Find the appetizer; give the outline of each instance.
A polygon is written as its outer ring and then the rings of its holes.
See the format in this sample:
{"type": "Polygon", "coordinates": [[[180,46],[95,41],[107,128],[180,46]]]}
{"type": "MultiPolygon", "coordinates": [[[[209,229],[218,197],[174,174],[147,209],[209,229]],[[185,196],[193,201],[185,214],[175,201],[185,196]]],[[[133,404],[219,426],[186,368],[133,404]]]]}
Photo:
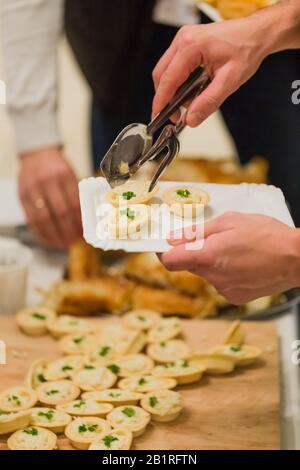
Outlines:
{"type": "Polygon", "coordinates": [[[154,327],[149,330],[148,337],[148,342],[152,343],[166,341],[172,339],[176,337],[181,333],[182,329],[182,325],[180,321],[177,317],[172,317],[166,318],[160,320],[154,327]]]}
{"type": "Polygon", "coordinates": [[[120,450],[129,450],[131,446],[132,442],[132,434],[129,430],[123,429],[116,429],[110,431],[106,434],[98,438],[89,446],[89,450],[113,450],[111,451],[120,450]]]}
{"type": "Polygon", "coordinates": [[[44,428],[31,426],[33,427],[27,427],[23,429],[16,432],[9,437],[7,444],[10,450],[55,450],[57,443],[57,438],[56,434],[49,430],[44,428]]]}
{"type": "Polygon", "coordinates": [[[154,363],[152,359],[143,354],[133,354],[122,357],[116,361],[116,364],[119,369],[118,375],[121,377],[129,377],[135,375],[143,373],[147,374],[150,373],[154,366],[154,363]]]}
{"type": "Polygon", "coordinates": [[[62,352],[67,355],[78,355],[82,354],[83,355],[87,354],[93,344],[95,340],[94,334],[90,333],[81,334],[76,333],[69,335],[63,336],[60,340],[59,347],[62,352]]]}
{"type": "Polygon", "coordinates": [[[53,310],[43,307],[37,306],[23,309],[17,313],[16,318],[17,324],[22,331],[28,335],[34,336],[38,336],[46,334],[48,332],[47,323],[56,319],[56,314],[53,310]]]}
{"type": "MultiPolygon", "coordinates": [[[[144,333],[137,330],[126,328],[122,325],[114,324],[107,324],[102,330],[100,334],[100,342],[95,343],[99,346],[100,353],[102,351],[100,348],[109,346],[111,350],[107,350],[107,354],[102,357],[105,359],[110,359],[127,354],[133,353],[137,353],[142,350],[146,343],[147,339],[144,333]]],[[[95,359],[99,359],[99,354],[95,354],[91,356],[95,359]]],[[[100,354],[100,360],[103,355],[100,354]]],[[[97,352],[96,348],[94,351],[97,352]]]]}
{"type": "Polygon", "coordinates": [[[38,400],[43,404],[53,407],[62,404],[66,403],[75,399],[80,395],[80,389],[74,384],[68,380],[61,380],[59,381],[47,382],[41,385],[37,388],[37,392],[38,400]]]}
{"type": "Polygon", "coordinates": [[[71,355],[56,360],[48,363],[44,372],[44,376],[47,381],[54,381],[71,378],[78,371],[83,367],[84,360],[82,356],[71,356],[71,355]]]}
{"type": "Polygon", "coordinates": [[[141,393],[137,393],[128,389],[124,389],[124,390],[116,388],[112,388],[110,389],[101,391],[91,392],[86,392],[82,394],[82,399],[87,400],[92,400],[100,403],[104,402],[119,406],[126,405],[136,405],[143,396],[141,393]]]}
{"type": "Polygon", "coordinates": [[[31,410],[25,410],[15,413],[10,413],[0,412],[0,436],[6,434],[12,433],[16,431],[24,428],[28,426],[30,422],[31,410]]]}
{"type": "Polygon", "coordinates": [[[65,335],[74,333],[78,333],[82,334],[91,332],[93,329],[93,325],[86,320],[71,316],[72,315],[60,315],[57,319],[52,321],[48,322],[48,328],[53,337],[60,338],[65,335]]]}
{"type": "Polygon", "coordinates": [[[132,432],[134,437],[141,435],[145,430],[150,420],[150,414],[146,411],[139,407],[135,406],[121,406],[116,408],[108,414],[107,419],[112,428],[117,429],[126,429],[132,432]]]}
{"type": "Polygon", "coordinates": [[[101,436],[105,434],[109,434],[110,430],[110,425],[106,420],[96,417],[78,417],[68,424],[65,430],[65,434],[75,448],[82,450],[88,449],[91,443],[96,439],[101,436]]]}
{"type": "Polygon", "coordinates": [[[44,373],[48,363],[49,362],[45,359],[39,359],[37,360],[36,360],[32,363],[26,376],[25,381],[26,386],[35,390],[38,386],[46,381],[44,373]]]}
{"type": "Polygon", "coordinates": [[[128,312],[124,315],[123,319],[127,327],[138,330],[147,330],[153,327],[161,318],[160,314],[155,311],[150,310],[146,310],[140,309],[141,310],[136,310],[128,312]]]}
{"type": "Polygon", "coordinates": [[[151,207],[144,205],[129,205],[111,210],[107,216],[103,218],[104,225],[109,237],[114,239],[119,238],[125,239],[130,238],[134,239],[139,238],[142,234],[142,229],[148,226],[151,219],[151,207]]]}
{"type": "Polygon", "coordinates": [[[158,343],[153,343],[148,346],[147,351],[148,356],[157,362],[162,363],[167,363],[178,360],[187,358],[190,354],[190,350],[187,344],[182,340],[173,339],[166,341],[162,341],[158,343]]]}
{"type": "Polygon", "coordinates": [[[144,376],[135,376],[127,378],[121,379],[118,385],[122,389],[128,391],[139,393],[145,393],[150,392],[156,390],[171,389],[176,387],[177,382],[174,378],[158,377],[150,375],[144,376]]]}
{"type": "Polygon", "coordinates": [[[158,390],[146,394],[141,401],[141,405],[143,409],[150,413],[152,420],[162,422],[167,422],[172,421],[176,419],[180,413],[182,409],[182,403],[181,395],[177,392],[169,390],[158,390]]]}
{"type": "Polygon", "coordinates": [[[190,362],[189,360],[182,360],[157,366],[153,369],[152,374],[155,376],[159,377],[174,378],[178,384],[187,384],[196,382],[200,380],[202,376],[206,369],[203,365],[190,362]]]}
{"type": "Polygon", "coordinates": [[[124,184],[116,187],[112,190],[108,192],[107,197],[107,201],[116,207],[129,204],[140,204],[148,202],[154,195],[158,189],[158,184],[150,193],[149,191],[150,181],[138,181],[130,180],[124,184]]]}
{"type": "Polygon", "coordinates": [[[189,359],[190,364],[197,364],[201,365],[206,368],[205,373],[211,375],[218,375],[230,373],[234,370],[235,366],[235,361],[230,358],[223,355],[204,353],[198,352],[200,353],[194,353],[189,359]]]}
{"type": "Polygon", "coordinates": [[[31,425],[49,429],[56,434],[62,433],[67,425],[68,425],[72,418],[67,413],[50,408],[37,407],[32,409],[31,410],[31,418],[30,423],[31,425]]]}
{"type": "MultiPolygon", "coordinates": [[[[113,408],[112,404],[106,403],[99,403],[95,400],[89,398],[85,398],[81,398],[62,405],[58,405],[56,408],[59,410],[74,416],[92,416],[103,417],[107,415],[113,408]]],[[[101,393],[99,392],[85,392],[88,393],[101,393]]]]}
{"type": "Polygon", "coordinates": [[[114,360],[120,356],[120,345],[112,345],[113,341],[101,342],[96,341],[89,351],[89,357],[92,361],[96,361],[100,366],[100,364],[105,365],[114,360]]]}
{"type": "Polygon", "coordinates": [[[117,375],[105,367],[99,366],[94,369],[83,369],[75,374],[73,378],[74,383],[83,391],[91,391],[104,390],[109,388],[113,386],[117,379],[117,375]]]}
{"type": "Polygon", "coordinates": [[[195,218],[202,212],[203,206],[209,204],[209,197],[207,193],[195,187],[189,186],[179,186],[168,188],[163,194],[163,198],[164,202],[168,204],[171,212],[183,218],[195,218]]]}
{"type": "Polygon", "coordinates": [[[258,360],[262,353],[261,349],[257,347],[248,345],[232,344],[228,344],[220,346],[214,347],[211,351],[212,354],[222,355],[230,358],[235,361],[236,366],[246,366],[251,365],[258,360]]]}
{"type": "Polygon", "coordinates": [[[21,411],[26,410],[34,406],[37,400],[37,396],[35,392],[31,388],[20,386],[16,386],[5,390],[1,392],[0,397],[0,410],[11,413],[17,412],[21,411]]]}

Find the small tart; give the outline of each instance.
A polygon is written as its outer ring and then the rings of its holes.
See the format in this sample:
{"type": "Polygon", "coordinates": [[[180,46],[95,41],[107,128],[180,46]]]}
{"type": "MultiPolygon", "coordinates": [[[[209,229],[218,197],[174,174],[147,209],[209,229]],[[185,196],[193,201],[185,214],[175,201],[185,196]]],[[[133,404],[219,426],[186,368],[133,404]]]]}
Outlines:
{"type": "Polygon", "coordinates": [[[226,335],[224,340],[224,344],[239,344],[239,345],[243,344],[245,340],[246,334],[241,325],[240,319],[232,323],[226,335]]]}
{"type": "Polygon", "coordinates": [[[74,356],[66,356],[56,360],[48,363],[44,373],[44,376],[47,381],[55,381],[70,378],[83,367],[84,359],[81,355],[74,356]]]}
{"type": "MultiPolygon", "coordinates": [[[[58,405],[56,409],[74,416],[92,416],[103,417],[107,415],[113,408],[112,404],[106,403],[99,403],[94,400],[82,397],[82,398],[67,403],[63,405],[58,405]]],[[[85,392],[88,393],[101,393],[99,392],[85,392]]]]}
{"type": "Polygon", "coordinates": [[[131,204],[140,204],[148,202],[154,195],[158,189],[158,185],[150,192],[148,191],[151,182],[147,181],[138,181],[130,180],[124,184],[119,186],[108,192],[107,197],[107,201],[115,207],[122,205],[131,204]]]}
{"type": "Polygon", "coordinates": [[[190,354],[190,350],[187,344],[183,340],[171,339],[173,340],[163,341],[159,343],[153,343],[149,345],[147,349],[147,353],[151,358],[157,362],[162,363],[167,363],[178,360],[187,358],[190,354]]]}
{"type": "Polygon", "coordinates": [[[139,238],[142,234],[142,229],[148,225],[151,219],[151,207],[140,204],[132,205],[134,204],[112,209],[107,216],[103,218],[102,222],[109,237],[115,239],[123,238],[124,239],[130,238],[135,239],[139,238]]]}
{"type": "Polygon", "coordinates": [[[257,347],[248,345],[229,344],[214,347],[211,351],[212,354],[222,355],[226,357],[230,357],[234,361],[237,366],[246,366],[251,365],[256,362],[262,353],[261,349],[257,347]]]}
{"type": "Polygon", "coordinates": [[[139,309],[140,310],[134,310],[129,312],[125,314],[123,318],[125,323],[127,327],[138,330],[147,330],[153,327],[161,319],[161,315],[155,311],[139,309]]]}
{"type": "Polygon", "coordinates": [[[12,433],[16,431],[24,428],[28,426],[30,422],[31,410],[25,410],[15,413],[0,413],[0,436],[5,434],[12,433]]]}
{"type": "Polygon", "coordinates": [[[146,394],[141,401],[141,407],[151,414],[151,418],[155,421],[163,422],[167,422],[175,420],[179,415],[182,409],[182,400],[181,395],[177,392],[169,390],[158,390],[146,394]]]}
{"type": "Polygon", "coordinates": [[[116,362],[116,364],[119,369],[118,375],[121,377],[128,377],[139,374],[143,373],[148,374],[154,368],[154,363],[152,359],[144,354],[133,354],[129,355],[119,358],[116,362]]]}
{"type": "Polygon", "coordinates": [[[162,197],[165,203],[169,204],[170,211],[177,215],[181,217],[193,218],[198,216],[202,212],[203,206],[209,203],[210,199],[207,193],[195,187],[182,185],[184,186],[178,186],[172,187],[168,189],[163,193],[162,197]]]}
{"type": "Polygon", "coordinates": [[[160,320],[154,327],[149,330],[148,337],[148,342],[152,343],[157,342],[167,341],[176,337],[181,333],[182,329],[182,325],[180,321],[177,317],[171,317],[160,320]]]}
{"type": "Polygon", "coordinates": [[[197,364],[184,359],[185,360],[180,360],[173,363],[165,364],[157,366],[153,369],[152,373],[154,376],[161,377],[174,378],[178,384],[187,384],[196,382],[200,380],[202,376],[206,369],[203,365],[197,364]]]}
{"type": "Polygon", "coordinates": [[[59,381],[48,382],[40,385],[37,390],[37,393],[39,401],[44,404],[52,407],[66,403],[76,399],[80,394],[80,389],[74,384],[68,380],[63,380],[59,381]]]}
{"type": "Polygon", "coordinates": [[[68,425],[72,418],[67,413],[50,408],[38,407],[31,409],[31,418],[30,423],[32,426],[36,426],[48,429],[57,434],[62,433],[67,425],[68,425]]]}
{"type": "Polygon", "coordinates": [[[174,378],[158,377],[150,375],[144,376],[135,376],[127,378],[121,379],[118,385],[121,389],[133,392],[141,393],[145,393],[161,389],[171,389],[176,387],[177,382],[174,378]]]}
{"type": "Polygon", "coordinates": [[[106,390],[91,392],[86,392],[82,394],[82,398],[88,400],[93,400],[100,403],[104,402],[119,406],[126,405],[134,405],[138,403],[138,401],[144,396],[140,393],[136,393],[132,391],[128,390],[124,390],[116,388],[106,390]]]}
{"type": "Polygon", "coordinates": [[[59,347],[62,352],[67,355],[84,355],[88,353],[94,343],[95,339],[94,334],[90,333],[81,334],[75,333],[76,334],[67,335],[62,337],[59,342],[59,347]]]}
{"type": "Polygon", "coordinates": [[[16,432],[9,437],[7,444],[10,450],[54,450],[57,445],[57,438],[56,434],[49,430],[41,427],[33,426],[31,427],[27,427],[23,429],[16,432]]]}
{"type": "Polygon", "coordinates": [[[121,355],[120,351],[120,347],[117,345],[113,345],[111,341],[98,341],[89,349],[89,357],[91,361],[95,361],[99,364],[105,365],[113,361],[121,355]]]}
{"type": "Polygon", "coordinates": [[[128,450],[131,448],[132,440],[132,434],[129,430],[123,429],[117,429],[109,431],[102,436],[97,438],[89,447],[89,450],[99,450],[103,451],[107,450],[111,451],[122,450],[128,450]]]}
{"type": "Polygon", "coordinates": [[[107,420],[111,426],[115,429],[127,429],[132,432],[134,437],[141,435],[144,431],[150,420],[150,414],[146,411],[139,407],[135,406],[121,406],[116,408],[107,415],[107,420]]]}
{"type": "Polygon", "coordinates": [[[31,365],[26,376],[25,381],[26,386],[35,390],[38,386],[46,381],[44,373],[48,363],[48,359],[36,359],[31,365]]]}
{"type": "MultiPolygon", "coordinates": [[[[144,334],[140,331],[127,328],[120,324],[108,324],[103,327],[99,336],[99,340],[96,344],[100,346],[110,346],[113,351],[106,351],[115,355],[110,357],[109,358],[109,354],[105,354],[104,359],[108,358],[109,359],[131,353],[139,352],[146,342],[146,338],[144,334]]],[[[98,359],[97,355],[94,359],[98,359]]],[[[100,356],[104,353],[102,352],[100,356]]]]}
{"type": "Polygon", "coordinates": [[[105,367],[99,366],[94,369],[83,369],[75,374],[73,378],[74,384],[75,384],[84,391],[91,391],[104,390],[113,386],[117,379],[117,377],[112,371],[105,367]]]}
{"type": "Polygon", "coordinates": [[[17,324],[22,331],[26,334],[32,336],[38,336],[46,334],[48,332],[47,323],[56,319],[56,312],[47,308],[37,306],[23,309],[17,313],[16,318],[17,324]]]}
{"type": "Polygon", "coordinates": [[[110,430],[110,426],[107,421],[98,417],[78,417],[68,424],[65,430],[65,434],[75,448],[82,450],[88,449],[90,444],[95,440],[101,436],[105,434],[109,434],[110,430]]]}
{"type": "Polygon", "coordinates": [[[76,317],[69,315],[60,315],[57,319],[48,322],[48,329],[52,335],[52,336],[56,338],[60,338],[65,335],[75,333],[83,334],[88,333],[93,331],[93,325],[89,322],[87,320],[76,317]]]}
{"type": "Polygon", "coordinates": [[[195,353],[189,357],[189,362],[192,364],[197,364],[201,365],[206,368],[205,373],[212,375],[218,375],[230,373],[234,370],[235,366],[235,361],[230,358],[223,355],[204,353],[198,352],[200,353],[195,353]]]}
{"type": "Polygon", "coordinates": [[[0,397],[0,409],[5,412],[10,412],[12,413],[21,411],[26,410],[34,406],[37,400],[37,396],[35,391],[30,388],[22,386],[15,386],[17,387],[12,387],[1,392],[0,397]]]}

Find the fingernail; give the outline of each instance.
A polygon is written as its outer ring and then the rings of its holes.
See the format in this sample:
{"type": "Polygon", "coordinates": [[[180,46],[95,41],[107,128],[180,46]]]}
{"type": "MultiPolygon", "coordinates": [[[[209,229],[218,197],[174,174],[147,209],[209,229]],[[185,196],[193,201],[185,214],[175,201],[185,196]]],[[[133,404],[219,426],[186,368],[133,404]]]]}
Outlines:
{"type": "Polygon", "coordinates": [[[170,233],[168,239],[168,243],[174,246],[182,244],[188,242],[197,238],[197,227],[193,226],[189,226],[191,227],[185,227],[182,229],[174,231],[170,233]]]}
{"type": "Polygon", "coordinates": [[[187,121],[189,126],[194,127],[198,126],[199,125],[203,122],[204,118],[202,114],[199,112],[192,112],[192,113],[188,115],[188,117],[187,121]]]}

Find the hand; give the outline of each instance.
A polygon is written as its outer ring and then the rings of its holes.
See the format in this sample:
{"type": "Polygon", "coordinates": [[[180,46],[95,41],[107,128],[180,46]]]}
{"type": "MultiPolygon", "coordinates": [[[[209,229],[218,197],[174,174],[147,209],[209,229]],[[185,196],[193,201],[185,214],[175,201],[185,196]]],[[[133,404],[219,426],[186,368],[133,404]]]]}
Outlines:
{"type": "Polygon", "coordinates": [[[173,237],[169,242],[174,248],[160,256],[161,260],[167,269],[172,271],[186,270],[203,277],[215,286],[219,293],[223,295],[228,301],[234,304],[243,304],[256,298],[281,292],[300,285],[300,237],[299,230],[291,228],[270,217],[229,212],[204,225],[204,244],[202,249],[195,251],[195,241],[196,234],[191,238],[192,230],[183,233],[186,238],[173,237]]]}
{"type": "Polygon", "coordinates": [[[27,217],[28,223],[41,242],[50,247],[61,249],[67,249],[71,243],[82,235],[82,229],[77,178],[70,166],[65,159],[60,149],[56,148],[49,148],[22,155],[19,177],[19,194],[27,217]]]}
{"type": "Polygon", "coordinates": [[[185,26],[180,29],[170,47],[159,61],[153,72],[153,77],[156,89],[156,93],[153,103],[153,116],[160,112],[165,105],[170,101],[179,87],[197,66],[202,65],[212,80],[210,84],[203,93],[193,100],[189,107],[187,118],[187,124],[192,127],[196,127],[210,115],[219,108],[226,98],[236,90],[254,74],[268,53],[266,43],[269,22],[256,20],[261,17],[254,16],[245,19],[228,21],[209,25],[203,25],[185,26]]]}

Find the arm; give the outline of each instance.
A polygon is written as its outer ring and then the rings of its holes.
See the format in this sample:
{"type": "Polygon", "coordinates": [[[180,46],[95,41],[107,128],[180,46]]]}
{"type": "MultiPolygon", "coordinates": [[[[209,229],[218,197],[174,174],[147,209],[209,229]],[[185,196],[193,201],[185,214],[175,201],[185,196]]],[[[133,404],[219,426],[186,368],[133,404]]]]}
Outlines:
{"type": "Polygon", "coordinates": [[[200,64],[204,66],[213,81],[204,92],[190,104],[186,123],[192,127],[196,127],[221,106],[225,99],[233,93],[255,73],[264,59],[270,54],[285,49],[300,47],[300,0],[285,0],[280,4],[266,8],[246,18],[207,25],[185,26],[178,33],[170,47],[159,61],[153,72],[156,94],[153,103],[153,115],[157,114],[173,96],[178,88],[188,77],[191,72],[200,64]]]}

